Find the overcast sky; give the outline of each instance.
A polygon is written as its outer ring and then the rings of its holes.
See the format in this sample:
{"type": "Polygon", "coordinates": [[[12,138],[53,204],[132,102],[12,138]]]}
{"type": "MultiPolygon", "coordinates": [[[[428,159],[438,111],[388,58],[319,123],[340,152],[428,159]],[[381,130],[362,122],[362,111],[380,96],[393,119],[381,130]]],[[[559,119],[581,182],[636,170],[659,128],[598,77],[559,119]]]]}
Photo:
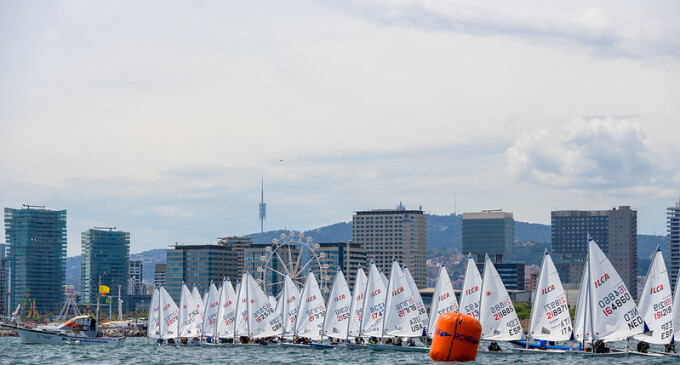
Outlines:
{"type": "Polygon", "coordinates": [[[80,253],[80,233],[94,226],[115,226],[132,234],[131,252],[164,247],[171,243],[207,243],[226,235],[241,235],[259,231],[258,209],[262,173],[269,213],[264,228],[305,230],[350,219],[355,210],[395,207],[400,202],[436,214],[501,208],[514,213],[515,220],[549,224],[551,209],[606,209],[627,204],[638,210],[638,233],[666,234],[665,209],[680,199],[680,1],[529,2],[409,1],[9,1],[0,2],[0,205],[19,209],[23,203],[44,204],[51,209],[68,209],[68,255],[80,253]]]}

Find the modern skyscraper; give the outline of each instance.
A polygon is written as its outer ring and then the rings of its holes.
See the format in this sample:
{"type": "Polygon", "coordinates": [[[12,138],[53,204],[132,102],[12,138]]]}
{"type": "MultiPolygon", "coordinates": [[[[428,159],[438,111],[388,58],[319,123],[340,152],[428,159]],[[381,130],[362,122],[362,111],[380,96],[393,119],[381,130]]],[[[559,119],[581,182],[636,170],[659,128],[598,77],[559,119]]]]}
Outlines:
{"type": "Polygon", "coordinates": [[[110,296],[117,295],[119,285],[122,294],[126,294],[128,290],[129,276],[129,258],[130,232],[116,231],[115,227],[109,228],[102,228],[96,227],[81,233],[82,254],[81,275],[81,301],[90,304],[96,303],[99,293],[99,283],[110,288],[110,296]]]}
{"type": "Polygon", "coordinates": [[[220,240],[225,244],[183,245],[177,245],[167,251],[167,284],[166,289],[174,300],[179,300],[181,293],[181,286],[183,282],[189,286],[196,285],[201,292],[208,288],[211,280],[217,283],[228,277],[233,279],[240,278],[242,269],[238,262],[243,256],[243,248],[250,244],[248,238],[230,237],[220,240]]]}
{"type": "Polygon", "coordinates": [[[6,306],[7,294],[6,274],[5,255],[5,245],[0,243],[0,314],[4,315],[8,315],[7,304],[6,306]]]}
{"type": "Polygon", "coordinates": [[[670,260],[669,271],[672,288],[676,288],[678,271],[680,270],[680,199],[675,204],[675,206],[667,208],[667,232],[670,240],[669,243],[670,260]]]}
{"type": "Polygon", "coordinates": [[[168,286],[167,285],[167,264],[155,264],[154,279],[154,287],[168,286]]]}
{"type": "Polygon", "coordinates": [[[8,246],[7,258],[11,272],[11,281],[9,285],[12,293],[10,307],[14,308],[22,301],[26,294],[30,292],[30,298],[34,301],[39,312],[58,313],[64,301],[64,291],[66,264],[66,248],[67,242],[66,219],[66,210],[56,211],[46,209],[42,206],[33,206],[25,205],[23,209],[4,208],[5,232],[5,241],[8,246]]]}
{"type": "MultiPolygon", "coordinates": [[[[336,243],[319,243],[319,248],[317,251],[324,254],[320,260],[322,265],[327,267],[326,272],[330,277],[331,284],[335,277],[338,267],[341,267],[346,280],[352,291],[359,263],[366,269],[366,251],[359,243],[349,242],[338,242],[336,243]]],[[[315,275],[319,275],[316,269],[315,275]]]]}
{"type": "Polygon", "coordinates": [[[382,269],[386,276],[390,274],[392,260],[396,259],[408,267],[417,286],[422,289],[426,286],[427,222],[422,210],[407,210],[401,205],[395,209],[385,209],[362,211],[357,211],[353,216],[353,242],[360,244],[366,250],[367,264],[373,259],[378,269],[382,269]]]}
{"type": "Polygon", "coordinates": [[[146,287],[142,284],[143,262],[140,260],[129,260],[129,278],[127,294],[131,295],[142,294],[146,294],[146,287]]]}
{"type": "Polygon", "coordinates": [[[551,230],[552,252],[553,258],[561,279],[565,283],[579,283],[582,273],[587,254],[588,233],[592,237],[601,249],[607,255],[614,267],[621,276],[633,296],[637,298],[637,212],[628,206],[621,206],[617,209],[594,211],[582,211],[572,210],[551,212],[551,230]]]}
{"type": "Polygon", "coordinates": [[[485,256],[487,253],[494,264],[503,262],[504,255],[513,253],[514,233],[514,221],[512,213],[495,210],[485,210],[481,212],[463,213],[462,224],[462,252],[476,254],[476,262],[484,264],[485,256]]]}

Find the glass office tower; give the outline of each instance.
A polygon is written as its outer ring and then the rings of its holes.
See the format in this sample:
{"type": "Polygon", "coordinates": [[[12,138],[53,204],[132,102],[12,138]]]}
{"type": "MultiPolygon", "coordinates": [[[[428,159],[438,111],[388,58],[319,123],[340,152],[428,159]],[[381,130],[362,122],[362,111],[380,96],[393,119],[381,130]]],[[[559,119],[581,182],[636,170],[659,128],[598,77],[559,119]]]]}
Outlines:
{"type": "Polygon", "coordinates": [[[81,302],[91,304],[96,303],[99,290],[99,280],[101,276],[101,284],[110,287],[109,296],[117,296],[119,284],[121,288],[121,295],[125,295],[128,289],[129,277],[129,256],[130,232],[115,231],[114,228],[94,228],[81,233],[82,253],[81,276],[81,302]]]}

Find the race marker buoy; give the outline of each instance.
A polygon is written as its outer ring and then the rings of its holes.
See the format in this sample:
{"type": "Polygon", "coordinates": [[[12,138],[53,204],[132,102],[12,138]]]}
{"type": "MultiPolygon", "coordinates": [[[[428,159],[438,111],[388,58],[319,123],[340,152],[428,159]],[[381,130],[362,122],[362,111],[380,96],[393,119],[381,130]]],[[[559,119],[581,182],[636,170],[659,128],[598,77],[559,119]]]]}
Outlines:
{"type": "Polygon", "coordinates": [[[479,321],[472,317],[461,313],[448,312],[440,315],[436,322],[435,329],[430,351],[430,357],[436,361],[473,361],[476,359],[481,333],[481,325],[479,321]]]}

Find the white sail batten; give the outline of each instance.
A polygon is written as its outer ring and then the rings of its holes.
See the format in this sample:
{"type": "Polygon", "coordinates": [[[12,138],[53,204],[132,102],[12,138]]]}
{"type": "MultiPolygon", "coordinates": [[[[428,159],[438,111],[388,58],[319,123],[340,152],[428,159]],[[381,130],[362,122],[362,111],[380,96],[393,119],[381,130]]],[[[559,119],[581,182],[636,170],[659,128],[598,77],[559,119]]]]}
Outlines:
{"type": "Polygon", "coordinates": [[[367,337],[374,336],[379,337],[382,333],[382,318],[384,314],[386,294],[386,287],[383,280],[374,263],[371,262],[365,294],[361,319],[360,332],[360,337],[367,337]]]}
{"type": "Polygon", "coordinates": [[[485,259],[484,274],[480,304],[479,320],[482,326],[482,339],[487,340],[497,340],[506,341],[521,340],[523,336],[523,332],[516,312],[506,289],[495,267],[487,255],[485,259]]]}
{"type": "Polygon", "coordinates": [[[359,265],[357,271],[350,311],[351,314],[348,326],[348,332],[347,337],[356,337],[360,336],[361,322],[365,295],[367,283],[367,278],[362,268],[359,265]]]}
{"type": "Polygon", "coordinates": [[[161,313],[160,339],[173,339],[178,337],[178,323],[179,309],[164,287],[161,287],[159,293],[160,297],[161,313]]]}
{"type": "Polygon", "coordinates": [[[344,275],[340,269],[338,269],[329,295],[323,327],[325,336],[342,339],[346,337],[349,321],[352,297],[344,275]]]}
{"type": "Polygon", "coordinates": [[[674,324],[673,322],[672,293],[668,274],[661,250],[657,248],[654,258],[650,266],[643,286],[642,293],[638,303],[638,308],[641,316],[647,325],[651,333],[644,333],[634,337],[638,340],[654,344],[670,344],[673,338],[674,324]]]}
{"type": "Polygon", "coordinates": [[[638,334],[643,333],[645,326],[644,322],[625,284],[609,260],[593,240],[590,239],[588,256],[589,260],[589,280],[588,284],[590,313],[592,317],[593,331],[593,340],[613,341],[622,340],[638,334]]]}
{"type": "Polygon", "coordinates": [[[449,312],[458,312],[458,305],[449,275],[445,267],[441,265],[435,285],[435,290],[433,294],[430,312],[430,319],[429,324],[427,327],[428,336],[432,338],[434,334],[437,319],[441,314],[449,312]]]}
{"type": "Polygon", "coordinates": [[[530,319],[528,332],[531,338],[535,339],[553,341],[566,341],[570,339],[572,334],[572,327],[567,299],[557,270],[550,256],[546,251],[543,259],[539,276],[534,295],[530,319]]]}
{"type": "Polygon", "coordinates": [[[467,266],[462,289],[461,290],[460,305],[459,309],[461,313],[471,316],[474,318],[479,319],[479,305],[481,297],[482,278],[471,255],[469,255],[467,266]]]}
{"type": "Polygon", "coordinates": [[[223,281],[220,297],[220,302],[218,314],[218,322],[216,330],[216,337],[221,338],[233,337],[234,333],[234,323],[236,316],[236,309],[237,299],[236,294],[230,280],[228,279],[223,281]]]}
{"type": "Polygon", "coordinates": [[[423,330],[419,311],[408,281],[405,275],[395,259],[392,265],[385,304],[385,311],[383,316],[382,337],[392,336],[399,337],[417,337],[421,335],[423,330]]]}
{"type": "Polygon", "coordinates": [[[295,327],[295,335],[315,340],[321,340],[323,332],[323,324],[326,310],[323,297],[313,272],[311,270],[306,279],[305,285],[301,296],[301,300],[295,327]]]}

